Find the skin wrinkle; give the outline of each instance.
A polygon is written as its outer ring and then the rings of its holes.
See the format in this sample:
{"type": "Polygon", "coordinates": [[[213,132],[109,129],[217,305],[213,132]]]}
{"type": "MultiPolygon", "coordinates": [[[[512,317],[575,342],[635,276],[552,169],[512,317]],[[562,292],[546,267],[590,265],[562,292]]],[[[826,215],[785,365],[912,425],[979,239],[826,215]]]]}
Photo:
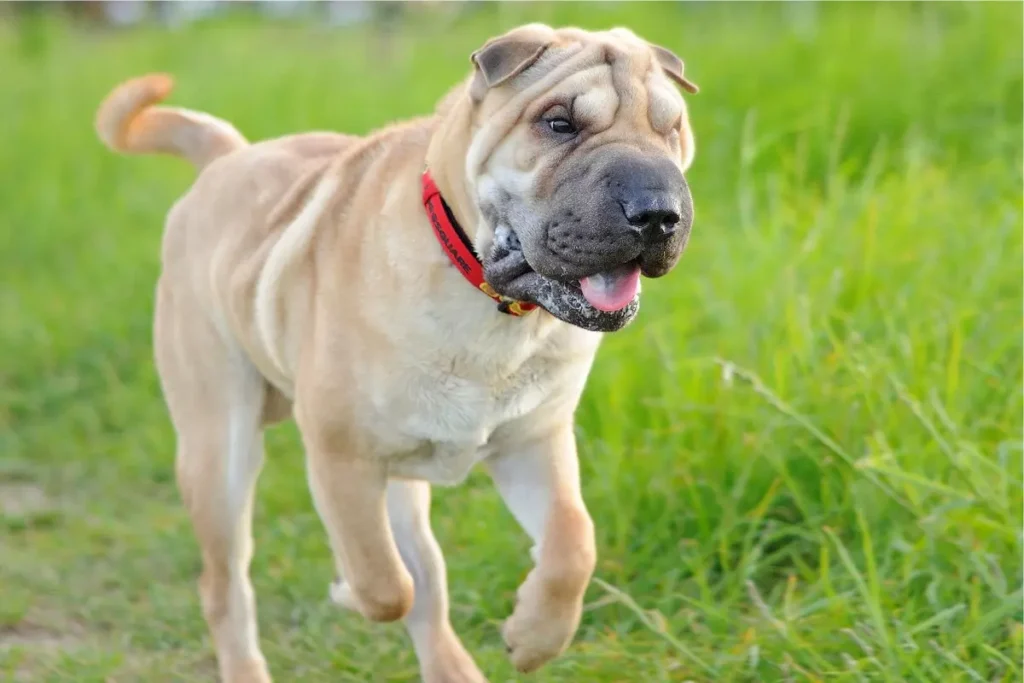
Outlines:
{"type": "Polygon", "coordinates": [[[619,95],[619,107],[616,111],[614,120],[618,118],[620,112],[623,108],[628,112],[631,120],[635,118],[635,113],[639,103],[635,90],[646,90],[646,88],[632,88],[632,63],[628,55],[613,56],[609,53],[613,86],[619,95]]]}
{"type": "MultiPolygon", "coordinates": [[[[515,248],[521,250],[518,236],[510,226],[511,222],[508,217],[508,208],[511,198],[507,193],[503,193],[502,197],[505,201],[505,209],[495,206],[489,207],[494,215],[501,216],[496,222],[496,233],[503,228],[511,230],[515,241],[515,248]]],[[[490,283],[501,291],[501,287],[504,281],[493,269],[491,275],[487,275],[489,266],[494,267],[489,261],[498,257],[492,256],[483,262],[486,278],[490,283]]],[[[551,255],[556,257],[560,262],[562,274],[567,273],[573,265],[566,261],[556,252],[552,251],[551,255]]],[[[553,221],[546,221],[543,225],[543,242],[546,244],[550,243],[550,229],[553,221]]],[[[516,296],[508,290],[507,295],[519,298],[533,298],[521,294],[516,296]]],[[[553,290],[553,287],[547,287],[549,298],[553,290]]],[[[522,264],[530,268],[524,258],[522,264]]]]}
{"type": "MultiPolygon", "coordinates": [[[[623,99],[620,93],[621,87],[615,87],[616,96],[615,109],[612,116],[613,123],[618,117],[623,105],[623,99]]],[[[615,70],[614,65],[610,59],[607,58],[611,56],[606,54],[606,55],[606,60],[612,71],[613,79],[613,84],[620,85],[615,83],[615,70]]]]}
{"type": "MultiPolygon", "coordinates": [[[[585,61],[588,56],[586,49],[580,49],[578,54],[573,53],[563,62],[554,67],[549,74],[513,97],[489,116],[487,125],[481,126],[481,133],[475,136],[471,151],[474,156],[467,160],[468,178],[483,174],[484,167],[494,150],[506,137],[511,130],[521,121],[522,111],[530,108],[528,103],[535,101],[573,74],[580,70],[577,63],[585,61]],[[500,114],[512,107],[518,112],[514,120],[499,128],[486,129],[496,119],[500,119],[500,114]],[[479,143],[480,137],[485,135],[485,130],[487,135],[484,139],[487,144],[479,143]],[[485,155],[480,153],[481,148],[486,151],[485,155]],[[551,82],[545,86],[546,80],[551,82]]],[[[521,74],[512,80],[516,81],[523,75],[521,74]]]]}
{"type": "MultiPolygon", "coordinates": [[[[568,174],[564,174],[561,180],[557,181],[554,190],[547,196],[555,196],[562,189],[566,182],[580,180],[583,175],[584,177],[588,169],[582,165],[578,165],[571,170],[575,172],[578,168],[578,172],[568,174]]],[[[566,154],[571,153],[572,150],[566,154]]]]}
{"type": "Polygon", "coordinates": [[[555,97],[547,96],[553,91],[560,87],[564,88],[568,85],[579,82],[584,82],[592,79],[596,70],[600,69],[607,65],[600,63],[596,63],[588,67],[574,71],[570,76],[554,83],[538,94],[537,98],[529,103],[521,114],[522,118],[537,118],[544,112],[559,105],[569,109],[575,99],[581,95],[577,93],[567,100],[565,96],[555,97]]]}
{"type": "MultiPolygon", "coordinates": [[[[666,136],[678,135],[685,115],[685,104],[674,88],[670,89],[659,84],[656,77],[660,70],[660,65],[653,59],[644,77],[645,88],[648,96],[648,121],[653,131],[666,136]],[[660,110],[664,110],[664,119],[669,122],[664,126],[659,126],[654,117],[658,114],[660,110]],[[677,113],[672,111],[678,109],[677,113]]],[[[680,144],[679,139],[675,143],[680,144]]]]}
{"type": "MultiPolygon", "coordinates": [[[[569,43],[561,45],[548,47],[536,62],[515,77],[516,84],[525,89],[545,80],[559,68],[575,56],[585,55],[586,47],[580,43],[569,43]]],[[[555,84],[561,80],[557,79],[555,84]]]]}

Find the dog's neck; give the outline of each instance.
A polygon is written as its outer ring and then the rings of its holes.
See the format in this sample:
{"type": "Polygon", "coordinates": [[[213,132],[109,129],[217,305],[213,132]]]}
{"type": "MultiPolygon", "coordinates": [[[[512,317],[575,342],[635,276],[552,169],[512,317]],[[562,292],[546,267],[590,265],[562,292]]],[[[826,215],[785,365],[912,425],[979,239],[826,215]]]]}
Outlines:
{"type": "Polygon", "coordinates": [[[426,166],[457,221],[473,244],[477,243],[481,218],[466,178],[465,151],[469,148],[473,130],[473,108],[468,92],[469,80],[452,89],[439,105],[436,112],[437,123],[426,153],[426,166]]]}

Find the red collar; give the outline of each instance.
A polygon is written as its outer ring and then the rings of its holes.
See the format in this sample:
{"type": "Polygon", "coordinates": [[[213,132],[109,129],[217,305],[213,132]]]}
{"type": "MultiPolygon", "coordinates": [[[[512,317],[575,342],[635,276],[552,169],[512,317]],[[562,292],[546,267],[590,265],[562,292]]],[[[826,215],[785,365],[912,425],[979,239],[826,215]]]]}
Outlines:
{"type": "Polygon", "coordinates": [[[497,302],[499,311],[514,316],[522,316],[537,308],[536,304],[509,299],[499,294],[485,281],[483,267],[467,237],[455,219],[428,171],[422,174],[423,201],[427,214],[435,233],[445,252],[456,267],[470,283],[497,302]]]}

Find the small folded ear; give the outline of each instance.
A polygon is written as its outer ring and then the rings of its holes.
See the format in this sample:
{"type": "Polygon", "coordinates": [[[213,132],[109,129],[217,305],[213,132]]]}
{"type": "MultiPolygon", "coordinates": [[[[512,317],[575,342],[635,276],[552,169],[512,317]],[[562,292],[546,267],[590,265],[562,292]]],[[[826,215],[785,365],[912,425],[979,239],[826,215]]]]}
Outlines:
{"type": "Polygon", "coordinates": [[[671,51],[665,48],[652,44],[651,46],[656,58],[666,74],[686,91],[694,94],[700,91],[698,86],[684,76],[684,64],[682,60],[671,51]]]}
{"type": "Polygon", "coordinates": [[[497,86],[518,74],[536,62],[553,39],[553,30],[541,24],[531,24],[516,29],[502,36],[489,40],[486,44],[471,55],[476,71],[472,91],[475,99],[480,99],[488,88],[497,86]]]}

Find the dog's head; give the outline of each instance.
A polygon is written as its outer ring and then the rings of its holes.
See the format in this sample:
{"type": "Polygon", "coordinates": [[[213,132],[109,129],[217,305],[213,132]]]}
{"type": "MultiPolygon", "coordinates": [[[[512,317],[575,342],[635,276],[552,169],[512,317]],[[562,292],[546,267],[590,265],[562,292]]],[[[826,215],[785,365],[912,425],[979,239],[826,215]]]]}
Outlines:
{"type": "Polygon", "coordinates": [[[492,40],[472,55],[474,71],[468,94],[473,106],[473,130],[466,160],[470,194],[484,220],[476,235],[493,287],[507,295],[536,301],[557,317],[590,330],[610,331],[621,328],[635,316],[638,307],[640,274],[652,278],[663,276],[675,266],[686,244],[694,211],[684,174],[694,155],[694,141],[680,87],[693,94],[698,88],[684,77],[682,61],[669,50],[649,44],[624,28],[596,34],[576,29],[557,30],[538,24],[521,27],[492,40]]]}

